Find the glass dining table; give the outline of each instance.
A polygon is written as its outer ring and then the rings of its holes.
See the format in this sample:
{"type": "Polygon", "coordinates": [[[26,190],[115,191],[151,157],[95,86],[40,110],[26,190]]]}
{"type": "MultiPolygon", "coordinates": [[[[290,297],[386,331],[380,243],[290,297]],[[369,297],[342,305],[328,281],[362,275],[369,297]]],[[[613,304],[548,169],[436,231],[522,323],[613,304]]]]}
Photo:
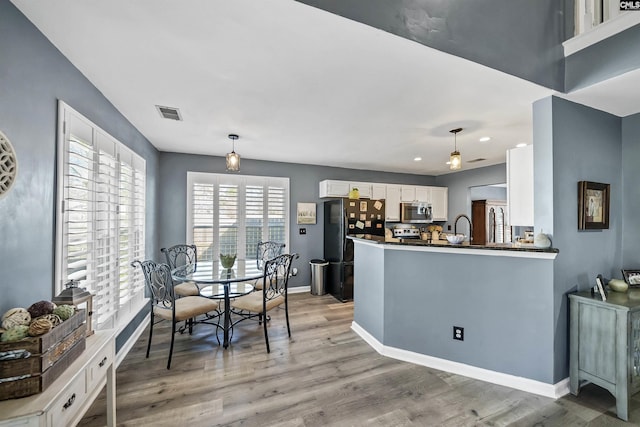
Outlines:
{"type": "Polygon", "coordinates": [[[264,276],[264,272],[254,269],[249,271],[243,267],[244,262],[239,262],[237,267],[228,268],[224,268],[217,262],[200,261],[195,264],[190,264],[178,267],[172,271],[172,277],[176,282],[191,281],[195,283],[199,289],[200,295],[214,299],[220,299],[224,300],[224,336],[223,345],[226,350],[229,344],[229,334],[231,327],[231,317],[230,299],[251,293],[254,289],[253,285],[249,283],[264,276]]]}

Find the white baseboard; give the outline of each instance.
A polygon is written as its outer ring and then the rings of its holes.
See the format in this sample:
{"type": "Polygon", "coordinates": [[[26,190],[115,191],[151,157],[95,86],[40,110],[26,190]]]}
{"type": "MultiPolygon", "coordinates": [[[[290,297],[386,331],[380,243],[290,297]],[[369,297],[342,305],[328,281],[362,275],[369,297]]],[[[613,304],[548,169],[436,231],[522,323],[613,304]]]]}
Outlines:
{"type": "Polygon", "coordinates": [[[309,293],[311,289],[310,286],[297,286],[295,287],[289,287],[288,289],[288,293],[309,293]]]}
{"type": "Polygon", "coordinates": [[[556,399],[569,393],[569,377],[555,384],[550,384],[526,378],[484,369],[461,363],[383,345],[375,338],[354,321],[351,328],[356,333],[375,350],[382,355],[388,357],[472,378],[520,390],[539,395],[556,399]]]}
{"type": "Polygon", "coordinates": [[[115,365],[116,369],[117,369],[128,353],[139,338],[149,323],[150,321],[150,314],[147,314],[143,320],[129,338],[126,343],[122,346],[120,350],[116,355],[116,361],[115,365]]]}

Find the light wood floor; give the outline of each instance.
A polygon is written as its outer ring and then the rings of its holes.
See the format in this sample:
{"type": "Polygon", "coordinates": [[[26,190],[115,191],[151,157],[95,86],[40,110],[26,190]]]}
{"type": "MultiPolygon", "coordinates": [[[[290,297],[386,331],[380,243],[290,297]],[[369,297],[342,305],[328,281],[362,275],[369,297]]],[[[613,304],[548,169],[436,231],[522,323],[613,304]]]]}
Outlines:
{"type": "MultiPolygon", "coordinates": [[[[150,359],[145,359],[148,330],[136,344],[117,370],[117,422],[123,426],[410,426],[619,426],[640,425],[640,394],[632,401],[630,423],[615,418],[615,402],[609,393],[592,384],[582,389],[579,399],[571,395],[555,400],[383,357],[376,352],[350,330],[354,305],[341,303],[326,295],[292,294],[290,306],[292,338],[287,337],[283,310],[275,310],[270,325],[271,353],[267,355],[261,327],[253,322],[244,322],[237,326],[229,349],[225,350],[217,342],[212,327],[200,324],[192,335],[177,335],[171,371],[166,371],[169,331],[160,324],[155,327],[150,359]]],[[[82,421],[80,426],[102,426],[106,424],[104,396],[100,396],[82,421]]]]}

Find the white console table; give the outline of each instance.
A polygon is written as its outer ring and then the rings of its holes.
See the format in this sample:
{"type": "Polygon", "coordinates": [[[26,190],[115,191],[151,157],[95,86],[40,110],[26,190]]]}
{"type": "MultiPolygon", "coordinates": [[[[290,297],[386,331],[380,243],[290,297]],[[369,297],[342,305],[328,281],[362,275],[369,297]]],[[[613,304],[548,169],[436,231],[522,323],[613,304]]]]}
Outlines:
{"type": "Polygon", "coordinates": [[[86,349],[64,372],[57,380],[41,393],[23,398],[0,401],[0,427],[16,426],[27,427],[64,427],[77,425],[106,384],[107,388],[107,425],[113,427],[116,423],[115,390],[115,330],[97,332],[86,340],[86,349]]]}

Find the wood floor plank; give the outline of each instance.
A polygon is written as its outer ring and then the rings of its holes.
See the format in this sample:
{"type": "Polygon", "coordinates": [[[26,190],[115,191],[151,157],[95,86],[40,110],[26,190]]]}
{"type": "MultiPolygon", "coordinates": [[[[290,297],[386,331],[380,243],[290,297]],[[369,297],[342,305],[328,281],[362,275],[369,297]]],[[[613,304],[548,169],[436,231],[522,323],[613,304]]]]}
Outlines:
{"type": "MultiPolygon", "coordinates": [[[[218,344],[215,327],[198,324],[193,334],[177,334],[171,371],[166,369],[170,335],[167,325],[156,325],[149,359],[145,358],[148,330],[137,342],[117,370],[117,418],[119,426],[269,426],[292,427],[331,426],[565,426],[637,425],[640,420],[640,397],[634,396],[631,403],[629,424],[615,418],[615,402],[607,392],[596,386],[585,386],[579,397],[568,396],[555,400],[381,356],[350,329],[353,318],[353,303],[340,303],[329,295],[291,294],[290,299],[290,316],[292,336],[288,337],[283,310],[274,310],[268,325],[271,353],[266,352],[262,326],[254,322],[244,321],[235,326],[229,348],[225,350],[218,344]]],[[[104,391],[79,424],[85,427],[106,425],[104,391]]]]}

